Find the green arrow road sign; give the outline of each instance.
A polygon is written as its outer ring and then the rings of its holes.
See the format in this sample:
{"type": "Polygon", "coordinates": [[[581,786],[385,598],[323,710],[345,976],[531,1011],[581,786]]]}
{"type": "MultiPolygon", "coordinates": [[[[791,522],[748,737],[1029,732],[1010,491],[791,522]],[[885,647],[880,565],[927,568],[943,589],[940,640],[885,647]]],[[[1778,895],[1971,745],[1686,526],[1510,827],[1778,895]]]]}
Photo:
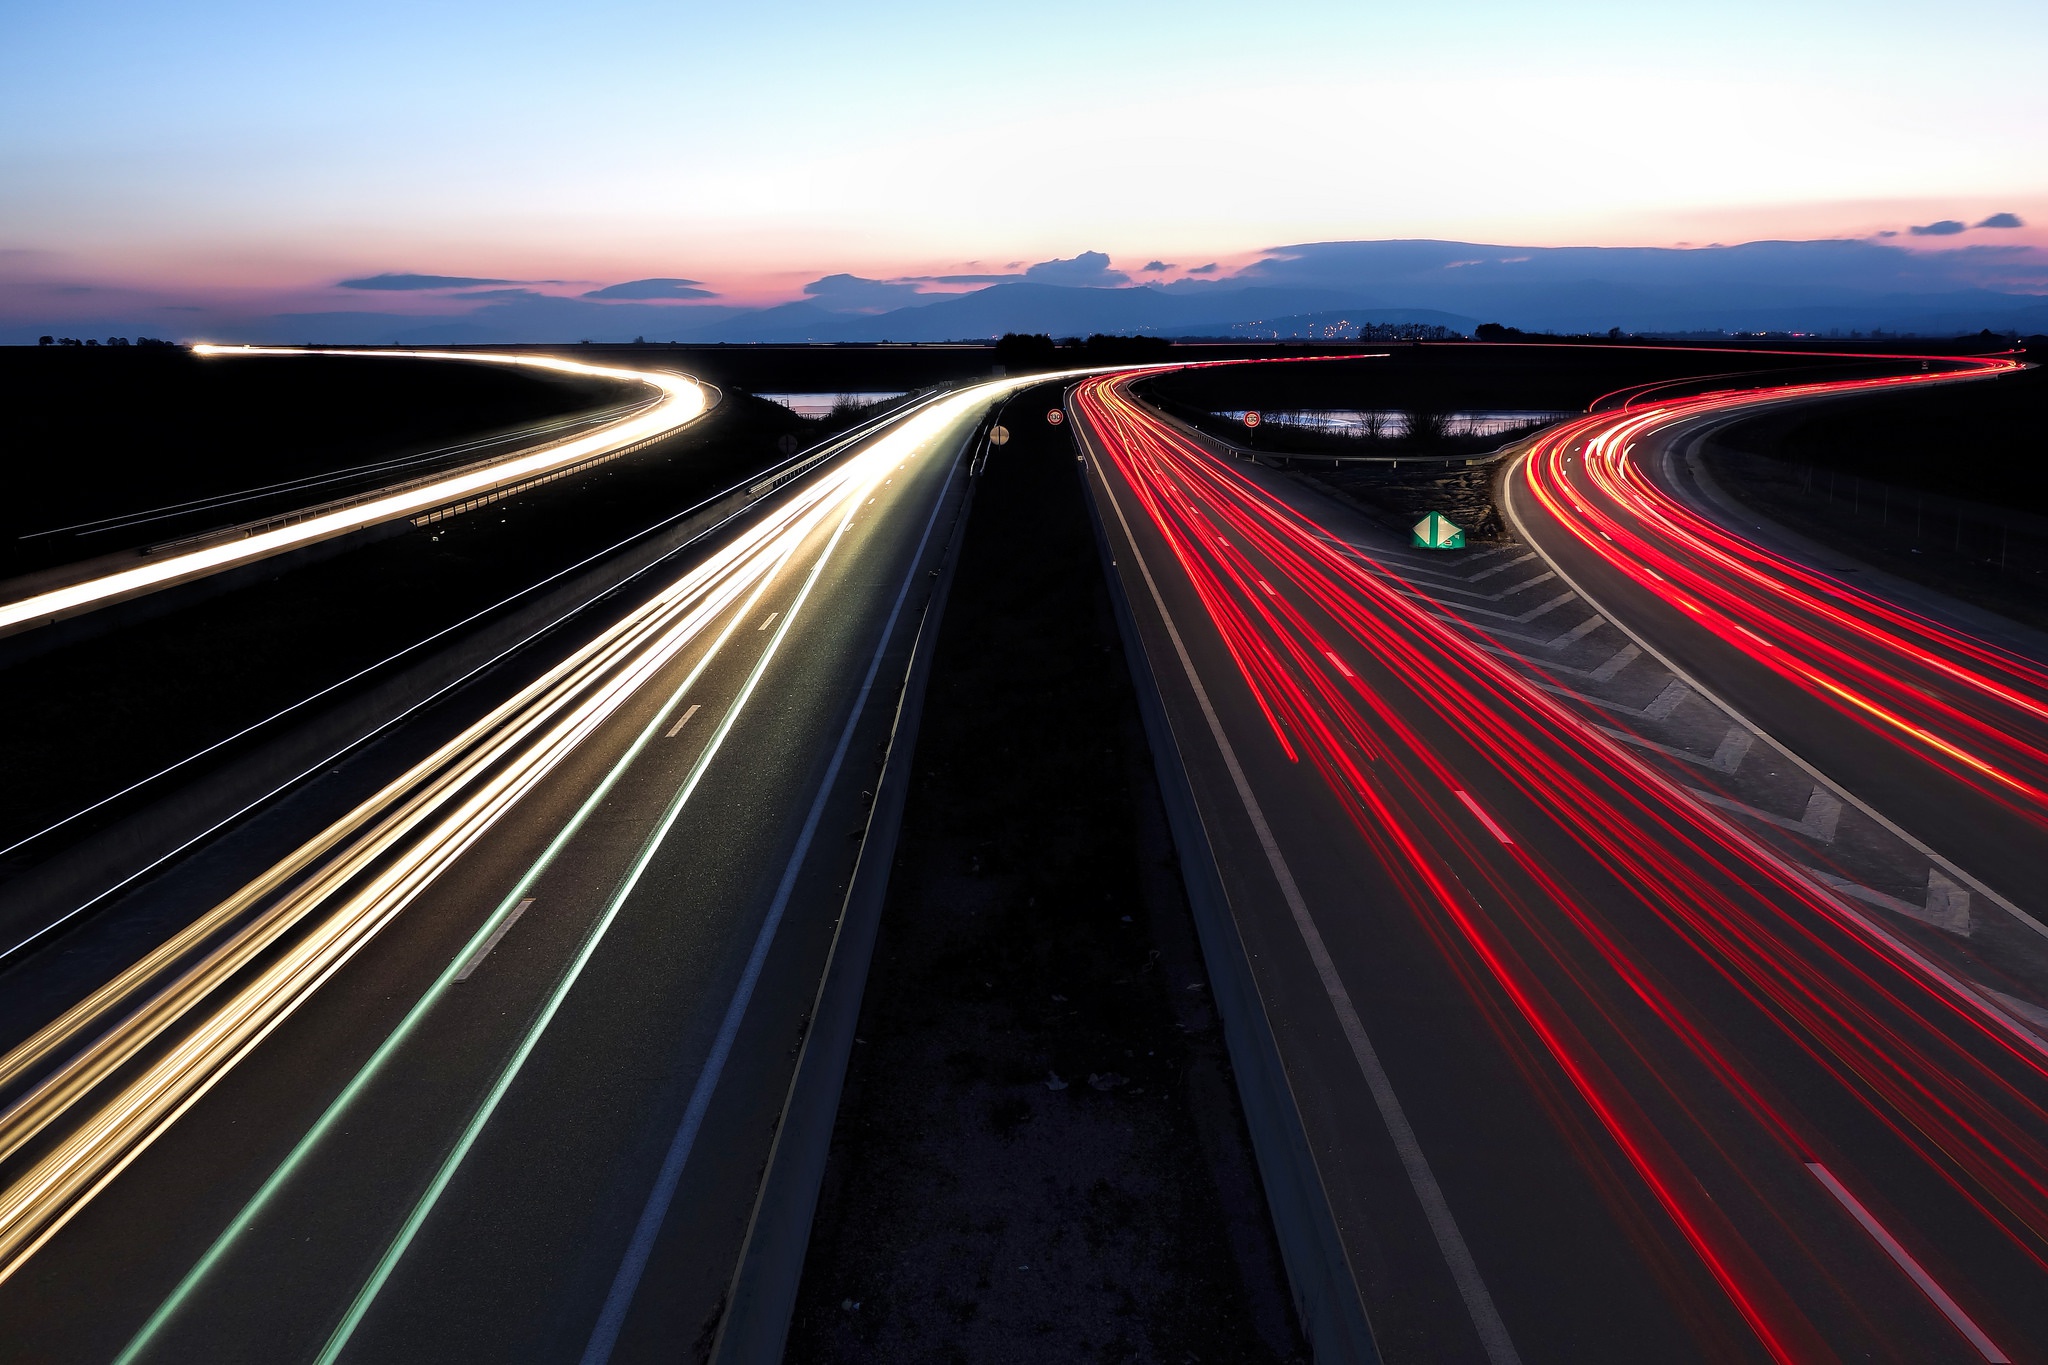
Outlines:
{"type": "Polygon", "coordinates": [[[1460,549],[1465,547],[1464,530],[1439,513],[1430,512],[1412,528],[1414,547],[1442,549],[1460,549]]]}

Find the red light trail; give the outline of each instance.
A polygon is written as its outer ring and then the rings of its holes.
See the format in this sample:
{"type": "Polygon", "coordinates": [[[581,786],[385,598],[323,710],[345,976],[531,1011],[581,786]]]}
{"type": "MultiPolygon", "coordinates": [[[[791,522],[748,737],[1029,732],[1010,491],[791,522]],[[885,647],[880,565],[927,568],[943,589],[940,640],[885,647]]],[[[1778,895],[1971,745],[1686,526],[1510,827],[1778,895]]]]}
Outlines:
{"type": "MultiPolygon", "coordinates": [[[[1841,1205],[1824,1228],[1788,1209],[1787,1175],[1824,1167],[1861,1210],[1884,1194],[1851,1156],[1876,1147],[1914,1162],[1956,1217],[1980,1226],[2035,1278],[2048,1273],[2048,1054],[2040,1040],[1498,661],[1470,629],[1432,614],[1388,571],[1368,572],[1336,538],[1132,398],[1129,375],[1082,382],[1072,399],[1113,497],[1127,497],[1165,544],[1282,754],[1314,772],[1409,915],[1459,979],[1625,1226],[1643,1226],[1645,1193],[1773,1360],[1834,1360],[1841,1322],[1894,1307],[1855,1302],[1835,1273],[1841,1205]]],[[[1910,745],[2040,819],[2048,756],[1999,727],[2005,713],[2039,715],[2048,680],[2024,662],[1752,547],[1671,501],[1628,464],[1629,447],[1649,431],[1758,400],[1747,390],[1580,418],[1548,436],[1528,462],[1527,479],[1553,514],[1644,584],[1893,742],[1910,745]],[[1966,709],[1914,692],[1884,667],[1890,652],[1938,664],[1973,697],[1966,709]],[[1587,506],[1562,471],[1579,449],[1625,516],[1587,506]],[[1777,611],[1790,583],[1834,633],[1792,631],[1777,611]],[[1659,551],[1644,527],[1690,537],[1713,572],[1659,551]]],[[[2009,1322],[1949,1265],[1935,1265],[1930,1301],[1985,1359],[2009,1322]]],[[[1909,381],[1884,378],[1769,391],[1778,398],[1909,381]]]]}

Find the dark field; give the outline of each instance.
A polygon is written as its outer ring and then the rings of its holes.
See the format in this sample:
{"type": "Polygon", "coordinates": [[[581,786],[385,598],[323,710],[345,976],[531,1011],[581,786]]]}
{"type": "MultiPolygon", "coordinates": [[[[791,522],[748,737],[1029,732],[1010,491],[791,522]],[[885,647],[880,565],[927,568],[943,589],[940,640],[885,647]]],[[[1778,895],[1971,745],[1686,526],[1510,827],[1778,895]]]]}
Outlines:
{"type": "MultiPolygon", "coordinates": [[[[1730,428],[1717,439],[1726,449],[1860,476],[1908,488],[1973,499],[2011,510],[2048,514],[2048,369],[2037,368],[1993,380],[1860,398],[1816,409],[1765,416],[1730,428]]],[[[2036,362],[2048,360],[2048,343],[2031,352],[2036,362]]]]}

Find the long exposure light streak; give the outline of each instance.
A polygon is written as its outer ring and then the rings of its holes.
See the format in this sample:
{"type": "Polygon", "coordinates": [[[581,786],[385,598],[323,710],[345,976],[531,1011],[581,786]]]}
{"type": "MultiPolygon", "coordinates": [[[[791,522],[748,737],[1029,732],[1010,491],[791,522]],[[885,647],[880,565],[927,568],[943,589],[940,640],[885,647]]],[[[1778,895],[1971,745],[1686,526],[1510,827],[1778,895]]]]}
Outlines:
{"type": "Polygon", "coordinates": [[[501,365],[653,386],[660,400],[588,433],[523,454],[471,468],[434,481],[233,540],[174,553],[0,605],[0,634],[36,626],[343,534],[441,506],[528,476],[541,474],[660,437],[695,420],[707,410],[708,398],[701,384],[677,374],[602,366],[544,356],[424,351],[306,351],[295,348],[197,346],[201,355],[360,356],[446,360],[501,365]]]}
{"type": "Polygon", "coordinates": [[[0,1192],[0,1280],[13,1274],[74,1215],[541,781],[695,640],[723,620],[720,646],[795,554],[829,525],[845,526],[901,463],[922,453],[949,426],[1025,381],[978,386],[922,409],[860,451],[812,475],[762,518],[221,904],[211,909],[0,1060],[0,1088],[23,1087],[0,1116],[0,1163],[36,1144],[44,1145],[0,1192]]]}
{"type": "Polygon", "coordinates": [[[1328,534],[1132,399],[1125,381],[1101,378],[1074,391],[1076,413],[1171,551],[1285,757],[1314,769],[1412,915],[1517,1055],[1531,1037],[1550,1066],[1525,1070],[1539,1092],[1559,1075],[1765,1348],[1777,1360],[1831,1359],[1823,1319],[1790,1285],[1828,1280],[1826,1239],[1781,1212],[1782,1171],[1852,1169],[1844,1150],[1880,1132],[2037,1273],[2048,1273],[2048,1059],[2025,1031],[1721,817],[1688,797],[1494,658],[1475,635],[1439,619],[1335,546],[1328,534]],[[1774,1041],[1740,1047],[1652,963],[1674,942],[1735,997],[1774,1041]],[[1865,1128],[1843,1132],[1785,1097],[1823,1083],[1865,1118],[1865,1128]],[[1787,1275],[1782,1253],[1758,1250],[1764,1228],[1822,1270],[1787,1275]],[[1518,808],[1472,798],[1472,789],[1516,794],[1518,808]],[[1587,867],[1601,870],[1600,894],[1587,894],[1587,867]]]}
{"type": "MultiPolygon", "coordinates": [[[[2034,661],[1938,622],[1736,534],[1676,499],[1634,456],[1652,436],[1670,437],[1752,409],[1758,401],[1821,397],[1955,379],[1956,375],[1914,374],[1768,390],[1724,391],[1579,419],[1544,435],[1510,478],[1575,541],[1627,578],[1686,612],[1697,624],[1765,670],[1851,720],[1882,744],[1900,746],[2048,834],[2048,672],[2034,661]],[[1939,692],[1924,686],[1919,671],[1941,680],[1939,692]]],[[[1990,376],[2017,363],[1997,357],[1972,363],[1975,375],[1990,376]]]]}

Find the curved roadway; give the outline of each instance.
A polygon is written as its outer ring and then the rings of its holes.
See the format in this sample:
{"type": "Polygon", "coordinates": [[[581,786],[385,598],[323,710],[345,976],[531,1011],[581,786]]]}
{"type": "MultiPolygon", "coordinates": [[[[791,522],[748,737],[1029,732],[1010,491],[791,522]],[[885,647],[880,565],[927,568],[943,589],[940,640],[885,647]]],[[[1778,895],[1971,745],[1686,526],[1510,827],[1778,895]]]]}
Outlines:
{"type": "MultiPolygon", "coordinates": [[[[1650,430],[1762,399],[1726,396],[1583,420],[1559,432],[1518,476],[1561,498],[1577,529],[1529,510],[1531,485],[1516,484],[1514,506],[1559,570],[1517,545],[1461,557],[1410,550],[1289,480],[1239,465],[1143,405],[1116,378],[1085,381],[1071,399],[1102,518],[1377,1346],[1386,1361],[2005,1361],[2048,1337],[2048,1052],[2021,996],[2048,1001],[2038,953],[1987,965],[1979,939],[1876,914],[1668,767],[1621,720],[1705,703],[1670,678],[1654,697],[1589,712],[1562,683],[1595,691],[1654,646],[1686,657],[1710,616],[1782,646],[1725,599],[1627,538],[1667,544],[1676,511],[1610,507],[1579,483],[1650,449],[1650,430]],[[1613,617],[1644,635],[1565,667],[1609,623],[1564,613],[1614,587],[1613,617]],[[1558,592],[1563,570],[1592,581],[1558,592]]],[[[1892,764],[1916,763],[1984,803],[1976,844],[1941,850],[1959,872],[1995,885],[2040,846],[2018,784],[2034,778],[2027,718],[2045,696],[2028,662],[1861,604],[1900,636],[1855,653],[1845,606],[1808,584],[1829,627],[1810,653],[1696,659],[1703,688],[1737,667],[1816,689],[1892,764]],[[2014,742],[1964,744],[1996,722],[2014,742]],[[1938,638],[1968,662],[1932,656],[1938,638]]],[[[1749,718],[1796,749],[1814,720],[1757,705],[1749,718]]],[[[1755,737],[1677,759],[1732,772],[1755,737]]],[[[1782,635],[1789,589],[1750,587],[1782,635]]],[[[1722,546],[1721,573],[1760,560],[1753,550],[1722,546]]]]}
{"type": "Polygon", "coordinates": [[[602,623],[579,626],[373,748],[10,974],[0,1031],[0,1321],[9,1359],[142,1362],[667,1359],[714,1331],[859,839],[917,623],[965,494],[968,457],[992,403],[1035,378],[978,386],[930,403],[799,479],[602,623]]]}
{"type": "MultiPolygon", "coordinates": [[[[35,628],[369,527],[496,491],[508,485],[639,448],[699,418],[711,407],[703,385],[680,374],[603,366],[545,356],[469,352],[308,350],[297,348],[195,346],[200,355],[363,355],[505,365],[647,385],[659,397],[589,431],[443,473],[207,537],[190,548],[148,556],[146,562],[122,565],[125,555],[80,566],[85,576],[27,590],[0,605],[0,637],[35,628]]],[[[61,577],[69,570],[32,576],[30,583],[61,577]]]]}

